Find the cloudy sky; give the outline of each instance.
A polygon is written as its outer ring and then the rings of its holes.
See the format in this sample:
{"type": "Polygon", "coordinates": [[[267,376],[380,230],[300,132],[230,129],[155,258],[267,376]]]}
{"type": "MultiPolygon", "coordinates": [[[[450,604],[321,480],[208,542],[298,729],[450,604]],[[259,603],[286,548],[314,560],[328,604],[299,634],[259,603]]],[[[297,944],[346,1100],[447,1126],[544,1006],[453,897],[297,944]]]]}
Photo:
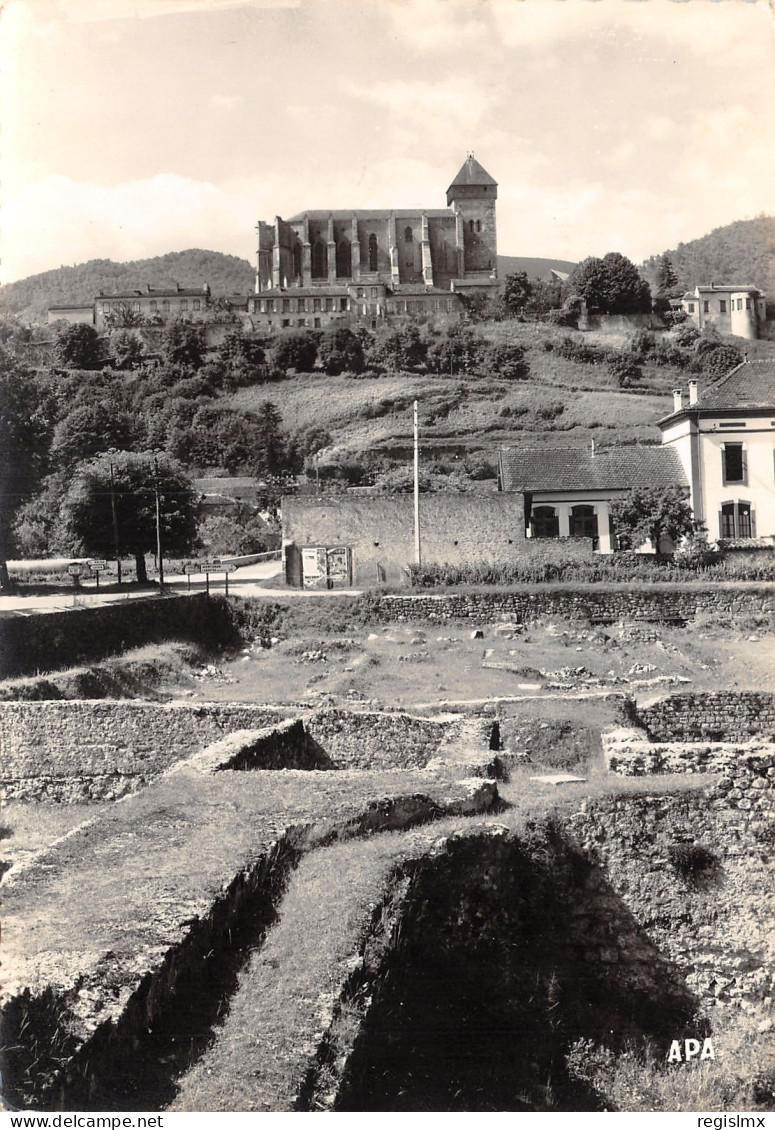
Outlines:
{"type": "Polygon", "coordinates": [[[445,190],[470,149],[499,183],[498,227],[500,253],[577,259],[618,249],[636,261],[734,220],[775,210],[775,9],[763,0],[169,0],[7,0],[0,18],[2,132],[1,281],[92,258],[134,259],[197,246],[253,258],[255,220],[312,208],[445,206],[445,190]]]}

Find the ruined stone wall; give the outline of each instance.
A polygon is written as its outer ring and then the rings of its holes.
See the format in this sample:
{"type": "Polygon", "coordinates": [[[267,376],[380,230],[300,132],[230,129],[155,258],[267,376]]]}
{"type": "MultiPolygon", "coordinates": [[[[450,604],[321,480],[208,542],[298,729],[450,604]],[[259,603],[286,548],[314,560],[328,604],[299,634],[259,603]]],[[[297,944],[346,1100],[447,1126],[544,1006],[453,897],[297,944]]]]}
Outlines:
{"type": "Polygon", "coordinates": [[[550,616],[574,619],[614,622],[625,619],[665,622],[690,620],[701,614],[748,617],[752,615],[775,613],[775,585],[757,583],[720,586],[696,584],[658,584],[638,586],[624,583],[615,585],[593,584],[535,584],[517,589],[443,594],[390,595],[378,598],[373,604],[375,616],[385,622],[425,619],[435,622],[469,618],[484,623],[496,622],[506,614],[514,614],[520,622],[550,616]]]}
{"type": "MultiPolygon", "coordinates": [[[[0,704],[0,781],[8,798],[33,798],[64,802],[115,798],[138,788],[182,758],[188,758],[232,733],[263,729],[286,720],[289,710],[252,704],[152,704],[135,701],[16,702],[0,704]]],[[[305,740],[314,743],[334,768],[422,768],[434,755],[449,726],[423,718],[397,713],[362,713],[335,710],[319,712],[305,720],[305,740]]]]}
{"type": "Polygon", "coordinates": [[[306,720],[306,727],[311,736],[321,745],[337,767],[366,769],[399,768],[423,768],[434,755],[440,743],[447,733],[448,726],[425,718],[396,713],[361,713],[338,710],[331,710],[314,714],[306,720]]]}
{"type": "Polygon", "coordinates": [[[746,743],[724,742],[683,742],[679,741],[651,742],[645,739],[643,731],[625,728],[621,728],[602,733],[602,747],[609,771],[625,776],[639,776],[670,773],[695,773],[725,774],[749,761],[768,770],[775,756],[775,746],[767,742],[755,741],[746,743]]]}
{"type": "Polygon", "coordinates": [[[241,729],[258,729],[283,719],[281,712],[254,705],[161,705],[130,701],[99,700],[39,703],[21,702],[0,704],[0,776],[7,798],[35,797],[48,800],[65,801],[114,798],[139,787],[179,759],[191,755],[226,734],[241,729]]]}
{"type": "Polygon", "coordinates": [[[716,691],[712,692],[673,694],[640,709],[637,713],[637,721],[646,730],[650,740],[656,742],[683,741],[745,742],[754,738],[775,739],[775,694],[768,692],[742,691],[716,691]]]}
{"type": "MultiPolygon", "coordinates": [[[[568,823],[572,836],[588,857],[599,865],[609,885],[661,952],[673,961],[704,1004],[730,1004],[750,1009],[764,1002],[775,991],[775,937],[772,930],[772,779],[742,766],[709,794],[698,790],[683,795],[621,796],[586,802],[568,823]],[[769,797],[766,807],[742,807],[744,799],[754,793],[769,797]],[[755,781],[770,780],[765,788],[757,787],[755,781]]],[[[627,949],[616,949],[615,962],[629,961],[627,949]]]]}

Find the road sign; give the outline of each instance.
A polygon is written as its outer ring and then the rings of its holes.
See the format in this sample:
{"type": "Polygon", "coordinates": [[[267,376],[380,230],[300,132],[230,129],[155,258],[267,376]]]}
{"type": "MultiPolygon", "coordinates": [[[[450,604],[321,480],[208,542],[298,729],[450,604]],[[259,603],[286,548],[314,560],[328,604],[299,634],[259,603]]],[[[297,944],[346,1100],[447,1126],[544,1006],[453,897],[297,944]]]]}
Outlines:
{"type": "Polygon", "coordinates": [[[230,573],[236,570],[237,564],[230,562],[222,562],[217,559],[209,559],[193,562],[188,562],[183,565],[183,573],[188,574],[230,573]]]}
{"type": "Polygon", "coordinates": [[[67,567],[68,574],[74,576],[80,576],[88,573],[90,567],[86,564],[81,562],[72,562],[67,567]]]}
{"type": "Polygon", "coordinates": [[[91,570],[91,571],[96,573],[108,569],[108,561],[101,559],[97,559],[89,561],[88,566],[91,570]]]}

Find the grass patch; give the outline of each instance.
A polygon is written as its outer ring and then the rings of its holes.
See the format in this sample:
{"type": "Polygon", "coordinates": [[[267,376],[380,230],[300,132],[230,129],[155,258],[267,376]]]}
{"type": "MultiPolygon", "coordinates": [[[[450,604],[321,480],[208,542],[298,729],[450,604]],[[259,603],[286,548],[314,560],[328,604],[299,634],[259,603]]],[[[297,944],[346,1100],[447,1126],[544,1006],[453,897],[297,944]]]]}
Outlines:
{"type": "Polygon", "coordinates": [[[649,1041],[631,1042],[618,1052],[586,1039],[575,1041],[567,1054],[567,1065],[572,1076],[591,1085],[603,1100],[607,1110],[668,1112],[703,1111],[771,1111],[775,1103],[775,1051],[771,1032],[760,1033],[728,1019],[714,1027],[713,1039],[717,1059],[668,1064],[665,1050],[658,1050],[649,1041]]]}

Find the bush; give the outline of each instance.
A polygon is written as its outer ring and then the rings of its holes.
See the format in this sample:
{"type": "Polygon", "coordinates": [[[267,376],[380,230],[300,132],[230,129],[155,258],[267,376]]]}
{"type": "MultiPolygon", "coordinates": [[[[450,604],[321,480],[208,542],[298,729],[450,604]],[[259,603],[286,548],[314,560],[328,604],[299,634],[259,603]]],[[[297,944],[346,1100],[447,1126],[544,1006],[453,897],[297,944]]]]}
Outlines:
{"type": "Polygon", "coordinates": [[[302,332],[285,333],[275,345],[272,358],[274,365],[282,370],[294,369],[298,372],[312,372],[315,366],[318,350],[318,340],[316,335],[310,332],[302,332]]]}
{"type": "Polygon", "coordinates": [[[525,351],[522,346],[507,342],[499,343],[495,342],[488,346],[483,357],[481,367],[487,375],[512,380],[525,379],[529,374],[529,367],[525,357],[525,351]]]}
{"type": "Polygon", "coordinates": [[[698,880],[705,879],[717,872],[720,866],[717,856],[705,845],[697,843],[672,843],[668,849],[668,860],[676,872],[689,884],[696,884],[698,880]]]}
{"type": "Polygon", "coordinates": [[[340,327],[322,334],[318,347],[318,359],[327,375],[338,375],[346,371],[353,373],[358,373],[364,368],[364,349],[361,341],[348,327],[340,327]]]}
{"type": "Polygon", "coordinates": [[[555,352],[561,357],[567,360],[585,364],[594,364],[603,361],[606,355],[606,351],[590,343],[566,335],[555,347],[555,352]]]}
{"type": "Polygon", "coordinates": [[[643,377],[642,369],[633,356],[622,353],[610,357],[607,366],[607,371],[616,381],[619,388],[629,388],[642,381],[643,377]]]}

